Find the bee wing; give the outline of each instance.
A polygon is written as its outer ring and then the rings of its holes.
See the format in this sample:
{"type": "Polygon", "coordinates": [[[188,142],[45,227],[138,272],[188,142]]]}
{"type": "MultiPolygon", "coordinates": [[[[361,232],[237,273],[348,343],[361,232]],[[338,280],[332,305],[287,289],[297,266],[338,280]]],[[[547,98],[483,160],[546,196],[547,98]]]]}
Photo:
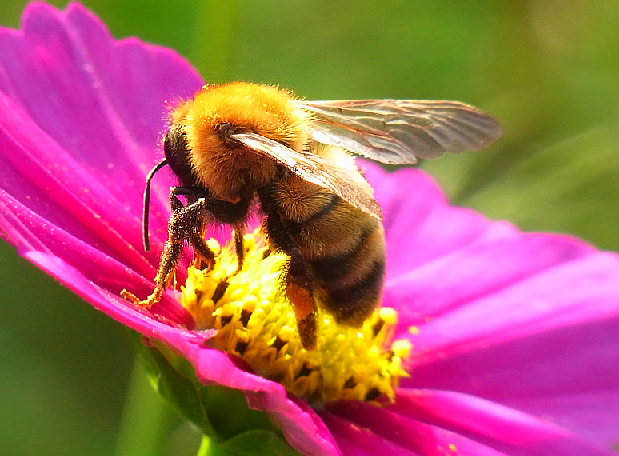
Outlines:
{"type": "Polygon", "coordinates": [[[325,157],[313,153],[296,151],[278,142],[254,133],[238,133],[231,135],[231,138],[242,143],[256,152],[267,156],[287,168],[300,177],[309,182],[330,190],[349,203],[379,220],[382,215],[381,210],[373,195],[373,189],[356,168],[342,167],[325,157]]]}
{"type": "Polygon", "coordinates": [[[415,163],[418,158],[426,159],[439,157],[445,152],[457,153],[467,150],[480,150],[494,142],[502,133],[501,127],[494,118],[472,106],[456,101],[390,100],[362,100],[316,101],[294,100],[295,105],[310,112],[313,118],[311,123],[310,132],[314,140],[320,143],[338,146],[351,152],[386,164],[400,164],[415,163]]]}

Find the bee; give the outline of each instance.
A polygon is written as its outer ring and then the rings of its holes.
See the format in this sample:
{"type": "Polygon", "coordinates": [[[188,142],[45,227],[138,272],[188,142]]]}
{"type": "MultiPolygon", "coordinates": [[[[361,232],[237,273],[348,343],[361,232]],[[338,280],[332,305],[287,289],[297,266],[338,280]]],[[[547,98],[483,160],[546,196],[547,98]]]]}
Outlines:
{"type": "Polygon", "coordinates": [[[316,302],[340,323],[359,326],[370,316],[381,299],[385,270],[385,241],[380,208],[374,197],[373,190],[355,164],[352,154],[393,165],[416,163],[418,158],[431,159],[448,152],[483,149],[501,136],[500,126],[494,118],[469,105],[453,101],[374,100],[340,101],[306,101],[279,87],[242,82],[203,86],[192,99],[182,102],[171,112],[168,131],[163,140],[165,158],[147,175],[144,199],[143,237],[145,250],[149,251],[148,218],[151,179],[158,170],[167,164],[178,178],[179,186],[171,188],[170,201],[172,213],[152,295],[142,302],[128,292],[123,295],[138,305],[149,306],[159,301],[175,273],[185,242],[192,247],[195,255],[209,266],[213,265],[214,255],[204,240],[205,227],[212,222],[232,225],[239,271],[243,264],[243,234],[251,204],[257,202],[263,216],[262,229],[268,248],[286,254],[289,259],[282,271],[282,285],[294,311],[300,337],[304,347],[310,349],[316,346],[316,302]]]}

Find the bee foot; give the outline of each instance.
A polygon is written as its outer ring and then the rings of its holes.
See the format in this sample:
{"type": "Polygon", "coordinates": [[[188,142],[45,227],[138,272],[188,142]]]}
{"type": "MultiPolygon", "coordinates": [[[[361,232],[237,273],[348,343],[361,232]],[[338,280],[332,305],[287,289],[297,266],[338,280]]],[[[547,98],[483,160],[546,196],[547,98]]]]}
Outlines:
{"type": "Polygon", "coordinates": [[[120,292],[121,297],[136,306],[144,308],[149,308],[160,300],[164,291],[156,287],[152,294],[145,299],[141,300],[136,296],[132,293],[124,289],[120,292]]]}

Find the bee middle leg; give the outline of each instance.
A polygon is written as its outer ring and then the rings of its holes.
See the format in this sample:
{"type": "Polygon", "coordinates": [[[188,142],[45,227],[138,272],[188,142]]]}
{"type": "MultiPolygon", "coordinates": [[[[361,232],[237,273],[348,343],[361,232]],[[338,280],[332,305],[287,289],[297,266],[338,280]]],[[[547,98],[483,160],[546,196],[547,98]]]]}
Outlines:
{"type": "Polygon", "coordinates": [[[307,264],[300,251],[299,245],[291,238],[277,214],[268,214],[264,224],[270,244],[276,249],[286,253],[290,258],[286,267],[283,272],[283,280],[287,297],[292,304],[297,322],[298,332],[304,349],[313,349],[316,345],[316,310],[314,294],[313,278],[309,271],[307,264]]]}
{"type": "Polygon", "coordinates": [[[243,240],[244,232],[244,225],[234,225],[234,238],[236,254],[237,254],[238,266],[237,273],[241,271],[243,265],[245,253],[244,248],[243,240]]]}
{"type": "Polygon", "coordinates": [[[247,198],[241,200],[235,203],[215,199],[211,197],[206,199],[206,208],[215,220],[219,222],[233,227],[233,235],[238,262],[237,273],[242,269],[244,258],[243,238],[245,231],[246,221],[251,199],[247,198]]]}

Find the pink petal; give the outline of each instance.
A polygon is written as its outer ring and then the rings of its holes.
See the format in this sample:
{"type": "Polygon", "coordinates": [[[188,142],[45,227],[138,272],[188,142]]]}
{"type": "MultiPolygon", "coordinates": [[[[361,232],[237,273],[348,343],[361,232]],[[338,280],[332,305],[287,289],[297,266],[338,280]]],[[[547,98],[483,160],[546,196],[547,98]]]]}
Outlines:
{"type": "Polygon", "coordinates": [[[616,425],[619,420],[619,367],[616,361],[619,351],[616,335],[619,324],[619,258],[614,254],[590,252],[516,282],[418,326],[419,334],[411,337],[415,347],[411,379],[404,382],[405,386],[434,388],[463,392],[485,398],[539,416],[551,416],[554,422],[593,441],[608,444],[619,440],[619,432],[616,425]]]}
{"type": "Polygon", "coordinates": [[[328,408],[328,412],[320,413],[332,431],[344,454],[372,455],[377,454],[411,454],[431,456],[436,455],[459,455],[498,456],[504,453],[451,431],[437,426],[427,424],[392,411],[365,403],[355,402],[349,402],[332,405],[328,408]]]}
{"type": "MultiPolygon", "coordinates": [[[[384,294],[384,302],[402,308],[401,321],[406,325],[416,325],[457,311],[461,308],[468,309],[475,301],[492,295],[536,275],[560,265],[593,253],[594,249],[582,242],[570,237],[535,233],[529,234],[520,233],[512,226],[504,222],[487,222],[485,234],[466,245],[451,251],[419,267],[410,269],[406,272],[394,278],[388,278],[384,294]]],[[[517,311],[523,309],[523,305],[516,305],[513,310],[517,311]]],[[[442,239],[438,238],[435,242],[440,243],[442,239]]]]}
{"type": "Polygon", "coordinates": [[[135,249],[131,240],[135,235],[131,236],[126,228],[133,227],[139,231],[140,224],[135,214],[121,202],[114,200],[105,187],[84,172],[83,167],[72,160],[63,149],[58,147],[20,112],[19,107],[14,105],[0,94],[0,154],[4,164],[0,182],[4,194],[3,198],[7,204],[19,204],[21,210],[14,213],[17,217],[26,218],[28,213],[36,213],[50,224],[70,231],[74,236],[111,256],[129,263],[136,270],[153,275],[153,265],[145,260],[143,254],[135,249]],[[69,166],[73,163],[73,179],[59,179],[52,170],[69,166]],[[102,204],[106,205],[105,212],[109,213],[114,206],[118,223],[112,223],[99,212],[102,204]],[[54,165],[42,163],[45,155],[56,156],[59,161],[54,165]],[[80,190],[68,188],[67,181],[85,186],[80,190]]]}
{"type": "Polygon", "coordinates": [[[419,171],[397,172],[390,177],[400,177],[387,182],[382,171],[371,168],[366,173],[377,188],[377,195],[388,208],[407,206],[406,214],[399,217],[402,227],[392,233],[387,217],[387,238],[397,246],[398,255],[392,255],[383,304],[400,309],[399,337],[409,337],[414,344],[413,375],[404,385],[452,389],[482,396],[539,416],[552,416],[556,422],[592,441],[609,445],[619,440],[615,423],[619,421],[619,370],[616,363],[619,347],[615,336],[617,329],[619,270],[616,255],[597,253],[591,246],[570,237],[541,234],[522,234],[506,222],[491,222],[475,215],[466,221],[468,211],[447,206],[441,193],[419,171]],[[404,196],[405,180],[412,181],[423,190],[404,196]],[[458,236],[461,227],[472,236],[458,236]],[[425,262],[416,262],[419,251],[425,262]],[[409,333],[409,326],[415,326],[414,336],[409,333]],[[413,220],[407,227],[403,219],[413,220]],[[466,230],[468,222],[474,231],[466,230]]]}
{"type": "Polygon", "coordinates": [[[321,413],[324,421],[332,431],[342,452],[343,455],[352,456],[387,454],[407,456],[412,456],[421,454],[405,448],[399,445],[393,443],[376,435],[369,430],[355,425],[349,421],[327,412],[321,413]]]}
{"type": "Polygon", "coordinates": [[[362,166],[368,179],[375,190],[375,196],[383,210],[383,223],[385,228],[387,244],[387,277],[392,278],[433,260],[473,241],[485,234],[489,227],[489,221],[481,215],[470,210],[449,206],[443,193],[434,181],[424,172],[414,169],[404,169],[388,174],[376,165],[364,162],[362,166]]]}
{"type": "MultiPolygon", "coordinates": [[[[431,424],[444,429],[449,429],[460,435],[510,455],[553,455],[562,456],[575,455],[611,455],[615,452],[594,445],[590,445],[552,423],[530,416],[518,411],[474,397],[454,392],[426,390],[399,390],[396,404],[389,407],[390,413],[431,424]]],[[[346,411],[346,415],[366,416],[358,410],[361,406],[351,404],[350,409],[346,411]]]]}

